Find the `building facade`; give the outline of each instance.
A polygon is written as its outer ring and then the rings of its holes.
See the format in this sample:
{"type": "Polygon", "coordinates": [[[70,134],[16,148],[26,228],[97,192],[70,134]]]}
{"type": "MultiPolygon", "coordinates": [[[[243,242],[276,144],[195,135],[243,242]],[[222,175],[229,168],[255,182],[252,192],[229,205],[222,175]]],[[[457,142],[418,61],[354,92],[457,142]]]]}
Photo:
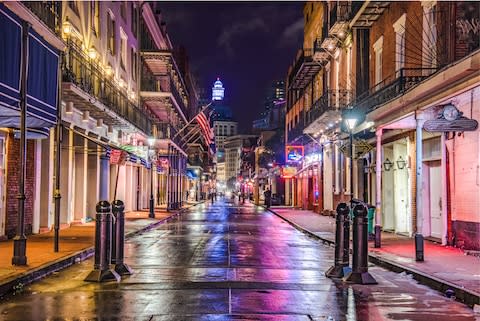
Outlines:
{"type": "MultiPolygon", "coordinates": [[[[154,206],[164,206],[170,209],[180,208],[187,197],[187,146],[192,143],[203,146],[205,139],[187,135],[186,126],[198,109],[198,98],[187,68],[179,69],[174,58],[174,50],[158,9],[150,3],[122,2],[78,1],[48,2],[9,2],[0,4],[2,28],[21,26],[24,20],[31,25],[31,33],[40,46],[37,54],[37,43],[32,43],[32,63],[29,81],[36,89],[44,106],[50,106],[47,113],[38,105],[28,110],[27,127],[28,137],[26,171],[26,234],[49,231],[55,223],[54,213],[58,210],[60,214],[59,225],[66,226],[75,223],[82,223],[95,216],[95,206],[99,200],[123,200],[127,212],[149,208],[151,194],[154,199],[154,206]],[[59,118],[59,146],[53,128],[57,123],[59,118]],[[37,80],[49,85],[43,87],[36,84],[37,80]],[[54,199],[61,200],[57,209],[54,199]],[[58,151],[60,162],[55,159],[58,151]],[[37,115],[34,110],[43,112],[37,115]]],[[[17,226],[15,196],[19,169],[14,167],[19,163],[16,115],[11,113],[4,123],[0,139],[2,163],[5,173],[0,184],[5,200],[0,207],[1,237],[13,237],[17,226]]],[[[15,66],[16,61],[9,51],[1,49],[4,64],[15,66]]],[[[20,46],[22,40],[9,36],[5,41],[20,46]]],[[[14,35],[22,34],[19,28],[14,35]]],[[[37,92],[27,93],[34,97],[37,92]]]]}
{"type": "Polygon", "coordinates": [[[479,136],[477,128],[457,127],[433,128],[435,123],[478,120],[479,108],[477,101],[479,86],[479,37],[478,30],[472,27],[479,19],[479,4],[475,2],[382,2],[376,3],[339,1],[335,2],[308,2],[304,7],[305,25],[304,49],[300,51],[294,64],[290,67],[287,82],[286,146],[302,146],[303,160],[292,163],[294,173],[287,186],[287,203],[328,213],[341,201],[348,201],[351,196],[363,199],[376,207],[376,225],[384,230],[407,235],[418,233],[446,244],[478,250],[479,220],[470,209],[478,205],[480,189],[465,172],[475,172],[479,162],[478,149],[479,136]],[[345,124],[345,118],[353,114],[358,122],[353,129],[353,155],[349,151],[349,131],[345,124]],[[466,147],[464,155],[457,152],[466,147]]]}

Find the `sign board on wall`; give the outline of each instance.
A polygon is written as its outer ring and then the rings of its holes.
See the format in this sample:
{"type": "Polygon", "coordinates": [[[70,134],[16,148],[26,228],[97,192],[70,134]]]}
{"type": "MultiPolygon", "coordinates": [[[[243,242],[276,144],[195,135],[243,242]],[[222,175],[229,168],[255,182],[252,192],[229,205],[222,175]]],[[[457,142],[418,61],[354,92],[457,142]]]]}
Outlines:
{"type": "Polygon", "coordinates": [[[304,147],[302,146],[295,146],[287,145],[285,148],[285,158],[287,163],[296,163],[300,162],[303,158],[304,154],[304,147]]]}
{"type": "Polygon", "coordinates": [[[297,168],[295,167],[286,166],[282,168],[282,175],[281,173],[282,178],[291,178],[295,176],[297,172],[297,168]]]}
{"type": "Polygon", "coordinates": [[[110,151],[110,164],[123,165],[125,164],[127,157],[127,153],[124,151],[115,149],[110,151]]]}

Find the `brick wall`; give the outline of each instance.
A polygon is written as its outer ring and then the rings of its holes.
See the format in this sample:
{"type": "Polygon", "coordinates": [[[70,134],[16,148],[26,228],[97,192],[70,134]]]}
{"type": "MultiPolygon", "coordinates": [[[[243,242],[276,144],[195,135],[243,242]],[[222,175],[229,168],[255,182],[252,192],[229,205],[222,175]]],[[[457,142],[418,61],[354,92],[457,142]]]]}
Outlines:
{"type": "MultiPolygon", "coordinates": [[[[19,153],[20,143],[19,139],[14,139],[13,134],[8,135],[6,148],[6,199],[5,203],[6,209],[6,220],[5,233],[9,239],[15,236],[16,232],[18,216],[18,201],[17,197],[18,191],[19,174],[20,166],[20,160],[19,153]]],[[[32,234],[33,213],[35,185],[35,165],[34,161],[35,155],[35,141],[27,141],[27,156],[25,190],[26,199],[25,202],[25,234],[32,234]]]]}

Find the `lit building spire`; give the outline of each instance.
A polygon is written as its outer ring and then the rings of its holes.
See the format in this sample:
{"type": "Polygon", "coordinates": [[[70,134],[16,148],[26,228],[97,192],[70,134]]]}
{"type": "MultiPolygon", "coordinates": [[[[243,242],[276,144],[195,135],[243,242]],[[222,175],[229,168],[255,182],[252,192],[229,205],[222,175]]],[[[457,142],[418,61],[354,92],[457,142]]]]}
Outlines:
{"type": "Polygon", "coordinates": [[[223,100],[224,98],[224,92],[225,90],[221,81],[220,82],[220,78],[218,77],[214,84],[214,85],[212,88],[212,100],[216,101],[223,100]]]}

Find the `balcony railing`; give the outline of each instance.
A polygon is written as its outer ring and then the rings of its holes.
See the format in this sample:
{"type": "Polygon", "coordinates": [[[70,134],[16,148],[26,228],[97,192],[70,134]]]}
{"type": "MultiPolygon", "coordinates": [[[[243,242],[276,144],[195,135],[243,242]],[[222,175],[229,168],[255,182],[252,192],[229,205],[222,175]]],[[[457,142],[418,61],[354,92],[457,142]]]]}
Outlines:
{"type": "Polygon", "coordinates": [[[312,123],[326,112],[330,110],[335,111],[340,110],[347,107],[352,100],[352,90],[329,90],[323,94],[320,98],[318,98],[306,114],[305,127],[312,123]]]}
{"type": "Polygon", "coordinates": [[[339,22],[343,22],[347,21],[352,18],[351,16],[352,10],[351,5],[349,2],[345,1],[341,1],[341,2],[336,3],[330,12],[329,27],[330,29],[337,21],[339,22]]]}
{"type": "Polygon", "coordinates": [[[185,103],[177,89],[174,81],[170,75],[154,75],[145,65],[142,72],[141,87],[141,91],[156,92],[171,93],[173,96],[176,102],[181,108],[183,113],[186,114],[186,108],[185,103]]]}
{"type": "Polygon", "coordinates": [[[304,118],[304,113],[302,110],[299,115],[299,120],[297,124],[292,128],[288,131],[288,142],[292,142],[297,139],[301,136],[303,135],[303,131],[305,127],[304,118]]]}
{"type": "Polygon", "coordinates": [[[385,79],[361,95],[356,99],[354,104],[356,108],[360,108],[363,112],[367,113],[373,111],[379,106],[395,98],[432,75],[438,69],[434,68],[402,68],[393,75],[385,79]]]}
{"type": "Polygon", "coordinates": [[[58,34],[60,33],[61,11],[61,1],[24,1],[23,4],[42,21],[55,33],[58,34]]]}
{"type": "Polygon", "coordinates": [[[117,85],[100,69],[96,63],[90,60],[86,54],[81,51],[82,50],[71,43],[69,43],[62,63],[63,81],[73,83],[87,93],[93,96],[112,111],[121,117],[125,119],[148,135],[151,135],[152,125],[152,121],[145,110],[141,110],[136,104],[129,100],[125,92],[119,89],[117,85]]]}
{"type": "Polygon", "coordinates": [[[163,122],[158,122],[156,124],[159,134],[158,138],[163,139],[169,139],[173,141],[175,143],[180,146],[182,142],[181,141],[180,136],[182,135],[177,135],[178,131],[171,123],[163,122]]]}

